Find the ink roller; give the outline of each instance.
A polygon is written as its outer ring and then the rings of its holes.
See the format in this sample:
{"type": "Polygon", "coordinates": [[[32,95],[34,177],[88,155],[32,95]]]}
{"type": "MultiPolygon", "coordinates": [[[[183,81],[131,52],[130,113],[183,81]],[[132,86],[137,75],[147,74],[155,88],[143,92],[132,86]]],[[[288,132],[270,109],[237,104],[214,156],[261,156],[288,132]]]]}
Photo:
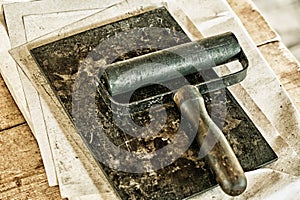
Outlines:
{"type": "Polygon", "coordinates": [[[205,102],[202,95],[214,91],[227,87],[240,82],[245,78],[248,65],[248,61],[237,39],[233,33],[229,32],[196,41],[147,54],[127,60],[114,63],[107,66],[102,74],[102,78],[109,97],[122,96],[122,94],[134,91],[139,88],[149,86],[154,83],[158,84],[168,82],[172,84],[172,80],[184,77],[234,61],[239,61],[242,67],[239,71],[219,77],[218,76],[211,79],[192,83],[180,82],[183,84],[175,84],[177,88],[172,91],[164,92],[145,99],[129,103],[133,105],[141,104],[140,108],[147,108],[147,102],[162,99],[167,99],[175,102],[181,114],[188,119],[191,124],[198,130],[196,137],[198,145],[209,149],[206,158],[211,169],[216,176],[216,180],[225,193],[232,196],[236,196],[242,193],[246,189],[247,181],[243,170],[233,151],[224,135],[217,125],[213,122],[206,109],[205,102]],[[204,140],[208,135],[217,141],[213,147],[205,146],[204,140]]]}

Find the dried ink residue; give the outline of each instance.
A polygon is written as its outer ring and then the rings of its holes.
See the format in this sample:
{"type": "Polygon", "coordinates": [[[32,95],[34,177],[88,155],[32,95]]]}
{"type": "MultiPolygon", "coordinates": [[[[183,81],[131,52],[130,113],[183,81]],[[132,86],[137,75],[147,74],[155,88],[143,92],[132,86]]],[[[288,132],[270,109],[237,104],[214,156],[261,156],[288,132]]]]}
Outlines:
{"type": "MultiPolygon", "coordinates": [[[[118,147],[130,152],[146,153],[153,152],[166,146],[171,142],[180,125],[180,114],[172,102],[166,107],[167,115],[166,123],[159,132],[154,132],[151,137],[143,138],[136,138],[127,134],[115,125],[113,119],[114,115],[99,93],[95,93],[94,89],[98,87],[95,79],[106,64],[127,59],[191,41],[164,7],[155,10],[84,32],[31,50],[31,52],[66,110],[77,127],[81,136],[95,157],[110,159],[116,162],[121,158],[115,155],[111,156],[99,150],[99,146],[105,147],[106,143],[99,135],[100,126],[111,142],[118,147]],[[91,116],[97,115],[96,123],[92,122],[91,116]],[[84,91],[76,94],[75,90],[84,91]]],[[[205,191],[217,184],[204,159],[198,159],[199,147],[194,141],[188,150],[178,159],[170,165],[149,173],[128,173],[114,170],[100,162],[100,166],[106,174],[108,179],[122,199],[181,199],[205,191]]],[[[276,155],[242,109],[227,90],[222,90],[226,97],[223,102],[219,91],[205,96],[207,108],[215,121],[223,131],[245,171],[257,168],[276,159],[276,155]],[[213,112],[226,106],[226,116],[213,112]]],[[[133,113],[132,117],[138,125],[146,126],[155,118],[160,123],[159,115],[150,117],[147,111],[140,113],[133,113]]],[[[189,137],[188,132],[181,132],[183,141],[189,137]]],[[[164,162],[163,155],[161,162],[154,162],[150,165],[159,165],[164,162]]],[[[137,167],[135,163],[129,163],[131,168],[137,167]]],[[[120,117],[120,123],[128,124],[120,117]]],[[[215,76],[213,70],[207,73],[215,76]]],[[[152,134],[150,129],[146,134],[152,134]]],[[[141,93],[138,98],[143,98],[141,93]]],[[[128,130],[133,127],[127,126],[128,130]]]]}

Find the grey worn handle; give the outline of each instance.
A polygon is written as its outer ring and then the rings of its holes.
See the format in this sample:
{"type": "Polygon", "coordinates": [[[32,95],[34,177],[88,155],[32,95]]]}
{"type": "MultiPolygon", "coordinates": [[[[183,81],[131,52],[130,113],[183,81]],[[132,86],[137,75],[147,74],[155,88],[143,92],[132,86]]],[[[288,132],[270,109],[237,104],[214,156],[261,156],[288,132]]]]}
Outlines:
{"type": "Polygon", "coordinates": [[[199,146],[207,152],[206,158],[207,158],[210,167],[216,175],[216,180],[226,194],[233,196],[236,196],[240,194],[245,190],[247,185],[247,181],[243,170],[240,164],[228,142],[222,132],[212,120],[208,114],[205,105],[204,100],[198,89],[194,86],[188,85],[179,89],[175,94],[174,99],[183,116],[187,117],[194,127],[198,129],[197,136],[197,141],[199,146]],[[210,137],[209,138],[209,142],[205,141],[206,136],[210,137]]]}

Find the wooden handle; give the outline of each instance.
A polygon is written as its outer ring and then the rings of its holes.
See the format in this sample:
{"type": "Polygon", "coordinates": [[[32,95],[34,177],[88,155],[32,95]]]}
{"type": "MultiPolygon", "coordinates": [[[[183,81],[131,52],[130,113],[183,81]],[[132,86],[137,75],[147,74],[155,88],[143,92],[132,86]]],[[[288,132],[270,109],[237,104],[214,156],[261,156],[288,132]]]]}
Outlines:
{"type": "Polygon", "coordinates": [[[247,181],[243,170],[240,164],[228,142],[221,130],[217,126],[212,120],[208,114],[205,105],[204,100],[198,89],[194,86],[188,85],[181,88],[176,92],[174,96],[174,100],[180,110],[182,115],[186,117],[198,131],[197,134],[197,141],[199,146],[207,153],[206,158],[208,161],[210,167],[216,176],[216,180],[226,194],[233,196],[236,196],[240,194],[245,191],[247,185],[247,181]]]}

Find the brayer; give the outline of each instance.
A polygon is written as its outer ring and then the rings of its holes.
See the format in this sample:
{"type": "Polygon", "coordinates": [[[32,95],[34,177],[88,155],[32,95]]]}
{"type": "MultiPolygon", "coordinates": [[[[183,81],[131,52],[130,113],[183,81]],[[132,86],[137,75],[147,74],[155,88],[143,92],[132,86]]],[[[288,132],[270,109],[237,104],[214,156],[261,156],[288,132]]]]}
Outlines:
{"type": "MultiPolygon", "coordinates": [[[[131,92],[142,86],[145,87],[155,83],[159,84],[168,81],[172,83],[172,80],[187,76],[233,61],[238,60],[242,66],[241,70],[221,77],[217,77],[207,80],[197,82],[192,84],[185,82],[175,85],[177,88],[171,91],[164,92],[145,99],[141,99],[136,102],[131,102],[127,105],[115,102],[117,105],[129,107],[135,105],[140,104],[139,108],[143,109],[147,107],[149,101],[174,101],[182,115],[190,121],[190,124],[198,130],[196,138],[199,146],[209,149],[206,158],[211,169],[216,176],[216,180],[224,192],[230,195],[235,196],[240,194],[246,189],[247,181],[243,170],[239,162],[224,135],[208,114],[202,94],[221,89],[237,83],[241,81],[245,78],[248,65],[248,61],[237,39],[233,33],[226,33],[166,49],[133,58],[129,60],[117,62],[107,66],[101,76],[104,89],[110,97],[110,101],[115,101],[113,97],[120,96],[125,93],[131,92]],[[214,146],[210,147],[204,140],[208,135],[216,141],[214,146]]],[[[121,107],[118,111],[122,111],[121,107]]]]}

